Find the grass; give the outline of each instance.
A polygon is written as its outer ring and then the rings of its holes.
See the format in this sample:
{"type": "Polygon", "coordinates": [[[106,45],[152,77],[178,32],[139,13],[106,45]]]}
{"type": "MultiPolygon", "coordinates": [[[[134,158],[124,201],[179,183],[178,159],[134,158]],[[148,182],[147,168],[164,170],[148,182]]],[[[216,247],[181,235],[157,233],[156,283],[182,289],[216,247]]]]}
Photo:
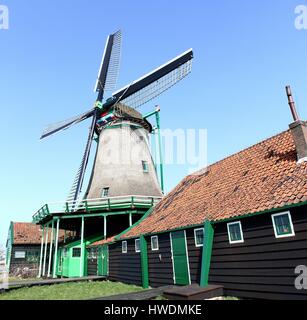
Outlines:
{"type": "Polygon", "coordinates": [[[0,294],[0,300],[81,300],[126,293],[135,292],[143,290],[142,288],[134,285],[129,285],[117,282],[105,281],[101,281],[97,282],[79,282],[62,284],[43,286],[38,286],[27,288],[16,289],[0,294]]]}

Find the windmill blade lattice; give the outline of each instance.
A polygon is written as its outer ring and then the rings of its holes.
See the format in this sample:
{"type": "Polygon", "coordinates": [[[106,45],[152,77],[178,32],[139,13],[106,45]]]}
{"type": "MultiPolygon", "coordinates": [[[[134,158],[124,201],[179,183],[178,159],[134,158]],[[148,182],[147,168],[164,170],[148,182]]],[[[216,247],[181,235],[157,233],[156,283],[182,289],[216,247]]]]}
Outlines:
{"type": "Polygon", "coordinates": [[[158,96],[167,90],[187,76],[191,72],[192,66],[193,53],[192,49],[187,50],[187,51],[170,61],[127,86],[113,93],[113,100],[117,102],[121,102],[133,108],[137,108],[158,96]]]}
{"type": "Polygon", "coordinates": [[[57,132],[68,129],[70,127],[73,125],[78,123],[92,116],[95,110],[96,109],[92,109],[92,110],[82,114],[63,121],[48,125],[43,131],[41,136],[40,139],[43,139],[57,132]]]}

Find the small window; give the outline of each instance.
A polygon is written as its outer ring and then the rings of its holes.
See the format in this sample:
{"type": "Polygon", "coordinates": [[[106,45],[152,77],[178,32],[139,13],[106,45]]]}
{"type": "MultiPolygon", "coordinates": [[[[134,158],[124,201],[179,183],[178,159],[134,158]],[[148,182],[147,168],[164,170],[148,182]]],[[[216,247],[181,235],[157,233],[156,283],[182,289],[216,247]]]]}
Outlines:
{"type": "Polygon", "coordinates": [[[231,244],[238,243],[243,243],[244,241],[242,229],[241,223],[239,220],[238,222],[234,222],[230,223],[227,224],[228,233],[229,241],[231,244]]]}
{"type": "Polygon", "coordinates": [[[14,254],[15,259],[24,259],[26,256],[26,252],[24,251],[15,251],[15,256],[14,254]]]}
{"type": "Polygon", "coordinates": [[[143,172],[148,172],[148,165],[147,161],[142,161],[142,164],[143,172]]]}
{"type": "Polygon", "coordinates": [[[67,258],[67,254],[68,250],[69,249],[65,248],[63,250],[63,257],[66,258],[67,258]]]}
{"type": "Polygon", "coordinates": [[[81,248],[73,248],[72,253],[72,257],[74,258],[81,257],[81,248]]]}
{"type": "Polygon", "coordinates": [[[109,187],[104,187],[102,190],[102,197],[108,197],[109,195],[109,187]]]}
{"type": "Polygon", "coordinates": [[[273,214],[272,217],[273,225],[276,239],[277,238],[278,238],[294,236],[295,234],[293,226],[290,212],[284,212],[286,213],[273,214]]]}
{"type": "Polygon", "coordinates": [[[199,229],[194,229],[195,246],[198,247],[199,247],[203,246],[204,236],[204,228],[197,228],[199,229]]]}
{"type": "Polygon", "coordinates": [[[127,253],[127,241],[122,241],[122,253],[127,253]]]}
{"type": "Polygon", "coordinates": [[[140,239],[135,239],[135,252],[140,252],[140,239]]]}
{"type": "Polygon", "coordinates": [[[158,236],[152,236],[151,239],[151,249],[152,251],[156,251],[159,250],[158,236]]]}

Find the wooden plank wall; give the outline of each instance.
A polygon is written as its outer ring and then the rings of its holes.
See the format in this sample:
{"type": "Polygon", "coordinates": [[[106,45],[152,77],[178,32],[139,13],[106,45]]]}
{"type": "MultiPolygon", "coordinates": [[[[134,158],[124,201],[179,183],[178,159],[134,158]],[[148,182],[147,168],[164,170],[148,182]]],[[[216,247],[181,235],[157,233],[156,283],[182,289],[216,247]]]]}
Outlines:
{"type": "Polygon", "coordinates": [[[295,233],[295,237],[282,238],[276,239],[274,233],[272,222],[270,214],[265,214],[243,219],[241,221],[244,237],[244,243],[236,244],[229,244],[226,223],[220,223],[215,226],[215,233],[209,280],[213,284],[219,284],[224,286],[226,295],[249,298],[272,299],[307,299],[307,290],[297,290],[294,285],[296,276],[294,271],[296,266],[301,265],[307,266],[307,207],[304,207],[292,209],[291,212],[295,233]]]}
{"type": "Polygon", "coordinates": [[[109,279],[126,283],[133,284],[141,286],[142,284],[141,266],[141,262],[140,253],[135,253],[135,243],[134,239],[127,241],[127,253],[122,253],[122,241],[109,245],[109,279]]]}

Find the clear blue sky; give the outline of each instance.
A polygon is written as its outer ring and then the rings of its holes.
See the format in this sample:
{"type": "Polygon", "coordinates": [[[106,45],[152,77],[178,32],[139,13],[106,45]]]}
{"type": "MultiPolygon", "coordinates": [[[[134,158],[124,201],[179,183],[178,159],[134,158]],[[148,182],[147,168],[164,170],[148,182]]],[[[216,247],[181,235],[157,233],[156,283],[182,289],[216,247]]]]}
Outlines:
{"type": "MultiPolygon", "coordinates": [[[[8,5],[10,12],[10,30],[0,30],[0,141],[1,145],[0,188],[1,199],[0,218],[0,243],[5,241],[10,220],[30,222],[33,213],[46,202],[65,199],[81,157],[87,133],[88,123],[84,123],[42,142],[38,140],[42,128],[46,124],[64,119],[87,110],[96,98],[93,88],[107,34],[121,28],[123,32],[123,51],[119,87],[135,79],[192,46],[195,56],[192,74],[184,81],[145,107],[143,111],[151,110],[156,102],[162,106],[161,119],[163,128],[206,128],[208,132],[208,162],[212,163],[287,128],[291,118],[283,88],[288,82],[292,85],[299,112],[303,119],[307,119],[307,30],[297,31],[294,26],[294,8],[300,4],[307,4],[305,0],[264,0],[252,1],[240,0],[140,1],[27,0],[0,0],[0,4],[8,5]]],[[[186,166],[167,166],[166,171],[166,182],[168,191],[188,172],[186,166]]]]}

